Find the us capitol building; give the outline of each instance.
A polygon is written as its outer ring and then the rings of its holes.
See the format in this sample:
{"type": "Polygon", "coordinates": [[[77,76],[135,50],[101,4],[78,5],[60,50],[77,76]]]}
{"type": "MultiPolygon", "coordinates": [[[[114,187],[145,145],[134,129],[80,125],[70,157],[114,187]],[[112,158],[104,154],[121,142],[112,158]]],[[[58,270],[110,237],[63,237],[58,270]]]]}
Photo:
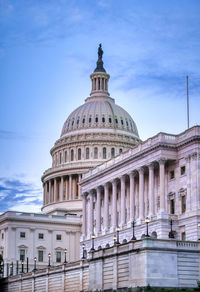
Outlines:
{"type": "Polygon", "coordinates": [[[200,126],[193,127],[178,135],[159,133],[143,142],[140,139],[135,122],[127,112],[115,103],[108,90],[109,75],[104,68],[102,59],[103,51],[99,44],[97,67],[90,76],[92,87],[90,96],[85,99],[85,103],[73,111],[64,123],[60,137],[55,143],[50,152],[52,157],[52,167],[45,171],[42,177],[43,187],[43,206],[40,214],[7,211],[0,216],[0,252],[4,260],[4,287],[10,291],[94,291],[98,289],[102,291],[116,291],[123,288],[145,287],[149,284],[153,287],[196,287],[200,274],[200,247],[199,243],[200,233],[200,126]]]}

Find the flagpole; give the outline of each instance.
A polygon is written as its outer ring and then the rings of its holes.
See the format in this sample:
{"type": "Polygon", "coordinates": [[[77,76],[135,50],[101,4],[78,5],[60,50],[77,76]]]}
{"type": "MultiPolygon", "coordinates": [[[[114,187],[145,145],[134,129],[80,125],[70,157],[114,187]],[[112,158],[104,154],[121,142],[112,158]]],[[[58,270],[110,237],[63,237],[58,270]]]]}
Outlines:
{"type": "Polygon", "coordinates": [[[188,82],[188,75],[186,76],[187,84],[187,127],[189,130],[189,97],[188,82]]]}

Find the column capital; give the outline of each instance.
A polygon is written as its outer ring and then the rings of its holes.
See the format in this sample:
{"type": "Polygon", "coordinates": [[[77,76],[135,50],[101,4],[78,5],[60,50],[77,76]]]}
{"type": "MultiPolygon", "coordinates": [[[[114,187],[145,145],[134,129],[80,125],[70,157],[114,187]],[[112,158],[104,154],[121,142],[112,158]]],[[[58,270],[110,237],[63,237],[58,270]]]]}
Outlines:
{"type": "Polygon", "coordinates": [[[137,175],[137,171],[135,170],[134,170],[128,173],[129,178],[130,177],[135,177],[137,175]]]}
{"type": "Polygon", "coordinates": [[[144,166],[143,166],[138,169],[139,174],[144,174],[144,166]]]}
{"type": "Polygon", "coordinates": [[[158,159],[159,166],[160,165],[164,165],[166,163],[167,159],[165,158],[162,158],[158,159]]]}
{"type": "Polygon", "coordinates": [[[110,181],[112,184],[116,184],[117,182],[117,178],[114,179],[110,181]]]}
{"type": "Polygon", "coordinates": [[[149,169],[154,169],[154,165],[155,167],[154,162],[151,162],[147,165],[149,169]]]}
{"type": "Polygon", "coordinates": [[[111,182],[106,182],[103,186],[104,188],[108,188],[109,187],[109,183],[111,182]]]}
{"type": "Polygon", "coordinates": [[[124,175],[120,176],[120,181],[125,181],[125,178],[126,174],[122,174],[124,175]]]}
{"type": "Polygon", "coordinates": [[[81,194],[82,197],[86,197],[88,194],[88,192],[85,192],[81,194]]]}

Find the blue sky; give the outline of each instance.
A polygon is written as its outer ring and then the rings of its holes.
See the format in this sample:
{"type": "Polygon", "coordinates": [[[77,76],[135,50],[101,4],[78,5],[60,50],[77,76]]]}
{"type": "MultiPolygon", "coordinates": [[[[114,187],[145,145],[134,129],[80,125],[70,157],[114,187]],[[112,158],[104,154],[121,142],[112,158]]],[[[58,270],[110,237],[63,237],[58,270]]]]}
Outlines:
{"type": "Polygon", "coordinates": [[[200,124],[200,53],[200,0],[170,0],[166,1],[154,0],[105,0],[79,0],[75,1],[65,0],[0,0],[0,166],[0,212],[8,210],[40,211],[42,199],[42,191],[40,178],[44,170],[51,166],[51,158],[49,152],[55,141],[59,138],[63,124],[70,112],[83,103],[85,98],[89,95],[91,86],[89,76],[94,69],[97,57],[97,49],[99,42],[103,44],[105,68],[110,75],[109,92],[119,105],[125,108],[130,113],[137,124],[140,136],[143,140],[161,131],[172,133],[178,133],[186,129],[186,75],[189,75],[189,82],[191,125],[200,124]]]}

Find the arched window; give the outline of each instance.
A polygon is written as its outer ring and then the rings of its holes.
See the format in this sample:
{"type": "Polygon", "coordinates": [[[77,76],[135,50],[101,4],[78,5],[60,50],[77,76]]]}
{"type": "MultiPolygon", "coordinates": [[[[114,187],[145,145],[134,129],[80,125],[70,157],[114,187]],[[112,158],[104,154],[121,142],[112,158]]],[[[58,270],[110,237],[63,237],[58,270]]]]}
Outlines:
{"type": "Polygon", "coordinates": [[[115,154],[115,148],[111,148],[111,158],[114,158],[115,154]]]}
{"type": "Polygon", "coordinates": [[[103,147],[103,159],[106,159],[106,147],[103,147]]]}
{"type": "Polygon", "coordinates": [[[105,117],[102,117],[102,122],[105,123],[105,117]]]}
{"type": "Polygon", "coordinates": [[[60,151],[59,160],[60,165],[62,162],[62,153],[60,151]]]}
{"type": "Polygon", "coordinates": [[[98,159],[98,148],[96,146],[94,149],[94,159],[98,159]]]}
{"type": "Polygon", "coordinates": [[[89,159],[89,148],[87,146],[86,151],[86,159],[89,159]]]}
{"type": "Polygon", "coordinates": [[[78,160],[81,160],[81,148],[78,148],[78,160]]]}
{"type": "Polygon", "coordinates": [[[122,152],[122,148],[119,149],[119,154],[123,153],[122,152]]]}
{"type": "Polygon", "coordinates": [[[74,151],[75,150],[71,149],[71,161],[74,161],[74,151]]]}
{"type": "Polygon", "coordinates": [[[98,117],[96,117],[95,120],[96,123],[98,123],[98,117]]]}

